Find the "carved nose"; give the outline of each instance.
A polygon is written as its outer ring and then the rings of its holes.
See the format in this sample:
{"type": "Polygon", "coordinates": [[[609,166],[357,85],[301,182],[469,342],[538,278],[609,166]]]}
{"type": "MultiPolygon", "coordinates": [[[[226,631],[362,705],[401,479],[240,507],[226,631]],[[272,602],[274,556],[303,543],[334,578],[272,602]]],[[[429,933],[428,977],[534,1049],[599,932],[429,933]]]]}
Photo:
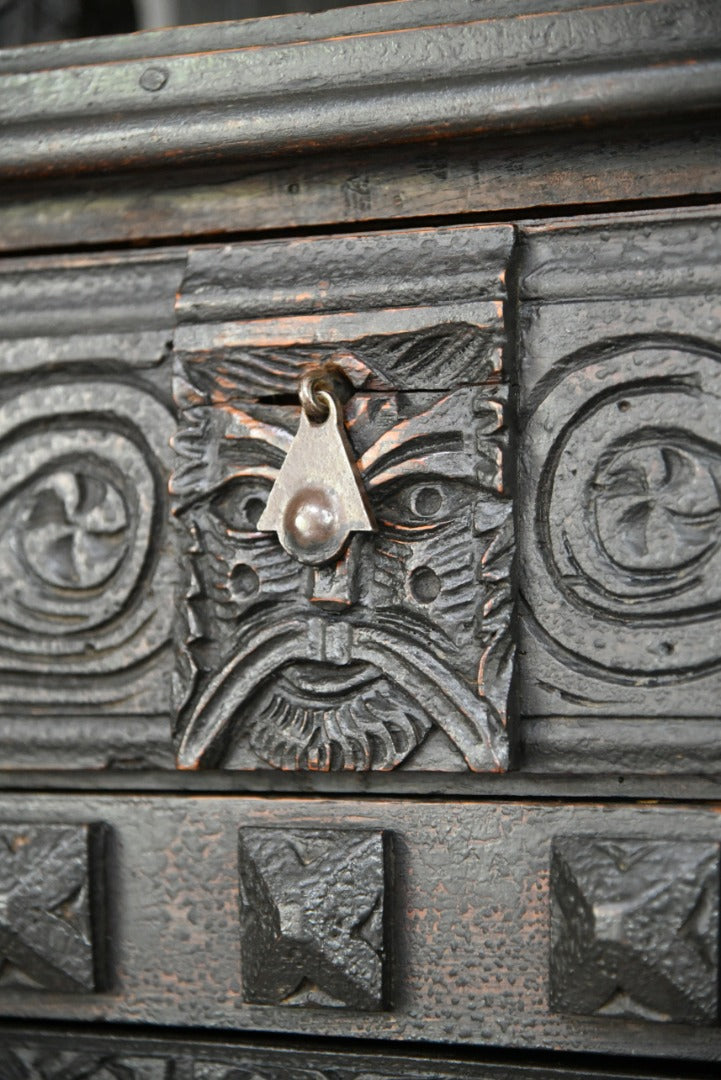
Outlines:
{"type": "Polygon", "coordinates": [[[360,546],[362,538],[354,535],[350,540],[341,558],[335,562],[310,569],[308,598],[312,604],[340,613],[355,603],[357,598],[357,568],[360,546]]]}

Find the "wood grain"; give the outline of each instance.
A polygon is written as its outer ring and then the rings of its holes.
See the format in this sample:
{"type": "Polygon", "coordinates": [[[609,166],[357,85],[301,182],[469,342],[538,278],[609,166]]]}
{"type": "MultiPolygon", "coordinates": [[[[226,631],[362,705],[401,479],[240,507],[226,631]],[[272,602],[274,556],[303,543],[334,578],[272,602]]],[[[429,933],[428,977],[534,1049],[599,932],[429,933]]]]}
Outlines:
{"type": "Polygon", "coordinates": [[[0,251],[93,245],[164,238],[202,238],[386,220],[401,223],[406,219],[471,214],[533,217],[539,208],[554,208],[562,214],[564,204],[587,205],[622,202],[641,206],[649,199],[713,199],[721,189],[721,137],[715,128],[692,120],[672,123],[667,119],[656,127],[625,125],[622,130],[577,131],[462,140],[356,153],[307,154],[270,163],[260,161],[206,169],[176,168],[117,176],[73,177],[40,183],[4,184],[0,196],[0,251]]]}

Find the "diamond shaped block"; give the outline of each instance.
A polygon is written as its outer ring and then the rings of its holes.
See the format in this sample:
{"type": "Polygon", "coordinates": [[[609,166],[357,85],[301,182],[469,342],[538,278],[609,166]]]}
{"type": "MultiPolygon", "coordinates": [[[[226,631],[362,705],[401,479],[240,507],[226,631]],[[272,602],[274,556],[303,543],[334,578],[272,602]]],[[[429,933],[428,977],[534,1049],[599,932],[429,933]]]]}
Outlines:
{"type": "Polygon", "coordinates": [[[384,1004],[386,856],[388,834],[379,831],[339,829],[244,828],[240,830],[240,861],[243,989],[246,1002],[267,1004],[344,1006],[364,1010],[381,1010],[384,1004]]]}
{"type": "Polygon", "coordinates": [[[101,881],[101,850],[103,825],[0,825],[0,989],[15,988],[39,989],[66,992],[91,992],[101,988],[102,963],[100,953],[103,934],[98,924],[102,914],[101,881]]]}
{"type": "Polygon", "coordinates": [[[564,1013],[635,1016],[650,1020],[710,1025],[718,1020],[719,894],[719,846],[718,842],[611,839],[577,836],[554,838],[552,847],[550,1000],[552,1009],[564,1013]]]}

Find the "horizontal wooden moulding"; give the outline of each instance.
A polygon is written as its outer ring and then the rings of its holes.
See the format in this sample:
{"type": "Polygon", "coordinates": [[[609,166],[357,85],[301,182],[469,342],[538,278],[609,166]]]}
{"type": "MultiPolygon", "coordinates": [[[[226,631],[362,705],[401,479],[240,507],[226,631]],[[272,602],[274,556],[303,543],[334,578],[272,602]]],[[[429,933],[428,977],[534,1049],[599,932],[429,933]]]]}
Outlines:
{"type": "MultiPolygon", "coordinates": [[[[25,990],[0,989],[0,1009],[5,1016],[82,1022],[105,1021],[336,1036],[620,1053],[716,1059],[721,1051],[721,1029],[607,1015],[577,1016],[550,1011],[548,978],[551,941],[550,878],[554,837],[589,837],[606,848],[599,861],[625,849],[649,853],[640,880],[663,872],[664,843],[673,857],[678,845],[692,840],[705,860],[721,841],[721,821],[717,807],[520,803],[513,804],[409,801],[184,797],[55,797],[21,794],[0,799],[0,822],[105,822],[109,829],[106,847],[107,917],[111,928],[109,984],[105,993],[77,995],[25,990]],[[244,1003],[240,910],[239,831],[271,827],[282,840],[311,835],[334,836],[341,855],[345,835],[392,833],[392,864],[387,873],[386,911],[390,965],[386,1008],[377,1012],[315,1005],[253,1005],[244,1003]]],[[[283,909],[287,934],[301,925],[296,902],[283,909]]],[[[566,888],[556,875],[556,898],[566,888]]],[[[328,887],[342,878],[323,877],[328,887]]],[[[712,986],[719,973],[707,969],[712,986]]]]}

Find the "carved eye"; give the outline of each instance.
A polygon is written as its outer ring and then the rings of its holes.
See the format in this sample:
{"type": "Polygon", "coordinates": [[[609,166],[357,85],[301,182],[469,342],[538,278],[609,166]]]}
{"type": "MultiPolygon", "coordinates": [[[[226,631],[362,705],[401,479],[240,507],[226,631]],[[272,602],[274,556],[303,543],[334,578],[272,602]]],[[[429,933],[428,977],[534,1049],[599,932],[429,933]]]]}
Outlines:
{"type": "Polygon", "coordinates": [[[423,480],[405,480],[389,486],[378,501],[376,509],[378,519],[381,523],[403,529],[409,529],[419,532],[433,529],[455,518],[469,506],[471,498],[471,486],[463,481],[440,478],[427,478],[423,480]]]}
{"type": "Polygon", "coordinates": [[[264,509],[270,489],[270,485],[257,478],[248,478],[229,482],[212,500],[211,508],[216,517],[229,529],[235,532],[248,533],[257,531],[257,523],[264,509]]]}
{"type": "Polygon", "coordinates": [[[424,521],[436,519],[442,512],[447,499],[443,488],[440,484],[424,485],[413,487],[410,493],[408,500],[409,507],[414,516],[424,521]]]}

